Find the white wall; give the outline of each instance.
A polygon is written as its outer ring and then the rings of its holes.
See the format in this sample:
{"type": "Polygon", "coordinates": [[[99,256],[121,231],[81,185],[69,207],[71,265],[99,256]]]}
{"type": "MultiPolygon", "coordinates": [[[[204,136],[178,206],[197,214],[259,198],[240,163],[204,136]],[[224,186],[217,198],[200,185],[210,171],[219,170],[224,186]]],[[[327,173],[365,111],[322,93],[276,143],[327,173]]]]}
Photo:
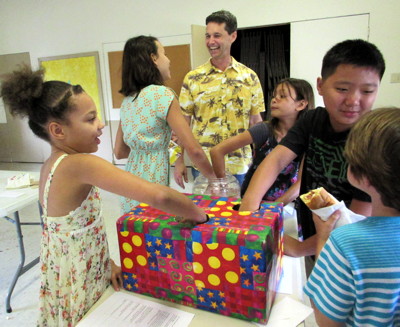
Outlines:
{"type": "Polygon", "coordinates": [[[310,82],[314,90],[315,106],[325,106],[322,97],[318,94],[316,77],[320,75],[322,59],[327,51],[337,43],[347,39],[368,39],[369,33],[369,14],[361,14],[359,15],[343,16],[339,17],[318,19],[294,22],[290,24],[291,29],[290,34],[290,73],[291,77],[299,77],[310,82]],[[313,35],[312,39],[308,36],[313,35]],[[314,46],[317,42],[318,47],[314,46]]]}
{"type": "MultiPolygon", "coordinates": [[[[141,34],[152,35],[161,37],[191,34],[191,24],[204,25],[205,17],[212,12],[221,9],[226,9],[237,15],[239,27],[262,26],[324,18],[368,13],[370,17],[370,31],[369,40],[377,45],[385,56],[387,68],[375,106],[390,105],[400,106],[400,84],[390,84],[390,74],[400,72],[400,39],[399,35],[400,27],[400,2],[396,0],[302,0],[281,0],[277,1],[267,0],[206,0],[190,2],[186,0],[169,0],[148,2],[148,0],[35,0],[0,0],[0,54],[29,52],[33,68],[38,67],[38,58],[92,51],[98,51],[100,55],[100,62],[104,95],[104,103],[108,103],[105,76],[106,69],[103,56],[103,43],[123,42],[130,37],[141,34]]],[[[103,139],[102,147],[109,149],[112,141],[103,139]]],[[[313,39],[312,33],[308,38],[313,39]]]]}

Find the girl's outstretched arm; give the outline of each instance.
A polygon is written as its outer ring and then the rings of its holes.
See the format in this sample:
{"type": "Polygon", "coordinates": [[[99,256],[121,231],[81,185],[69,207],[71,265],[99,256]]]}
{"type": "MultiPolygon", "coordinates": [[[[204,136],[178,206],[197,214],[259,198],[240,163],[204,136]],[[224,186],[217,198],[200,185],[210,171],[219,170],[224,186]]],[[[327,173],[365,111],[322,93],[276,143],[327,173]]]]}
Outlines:
{"type": "Polygon", "coordinates": [[[221,178],[225,177],[225,155],[245,146],[251,144],[253,141],[251,134],[247,131],[239,134],[235,136],[229,138],[225,140],[211,148],[210,153],[212,164],[216,177],[221,178]]]}
{"type": "Polygon", "coordinates": [[[243,211],[251,211],[258,210],[261,201],[264,195],[274,182],[281,171],[285,167],[296,158],[296,154],[288,148],[278,144],[265,158],[255,172],[245,193],[241,203],[240,210],[243,211]]]}
{"type": "Polygon", "coordinates": [[[199,171],[207,178],[211,178],[215,177],[214,172],[210,163],[207,157],[202,148],[198,142],[194,137],[191,129],[187,121],[183,115],[181,111],[180,106],[178,100],[174,98],[170,106],[169,111],[167,117],[167,121],[170,126],[178,138],[180,144],[185,150],[190,158],[196,166],[199,171]]]}
{"type": "Polygon", "coordinates": [[[162,185],[151,183],[143,179],[121,169],[116,167],[107,161],[94,155],[86,154],[77,154],[69,156],[69,169],[74,171],[68,172],[68,175],[79,180],[82,184],[94,185],[107,191],[145,203],[173,215],[179,216],[184,218],[184,220],[200,223],[205,222],[207,219],[205,212],[194,204],[188,197],[170,188],[162,185]]]}

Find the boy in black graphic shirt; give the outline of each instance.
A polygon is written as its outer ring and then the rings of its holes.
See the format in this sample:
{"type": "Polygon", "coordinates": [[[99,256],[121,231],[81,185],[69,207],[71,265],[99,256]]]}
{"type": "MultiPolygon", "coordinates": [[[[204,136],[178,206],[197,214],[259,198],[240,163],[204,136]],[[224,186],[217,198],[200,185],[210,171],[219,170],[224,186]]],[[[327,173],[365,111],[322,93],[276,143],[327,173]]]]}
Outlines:
{"type": "MultiPolygon", "coordinates": [[[[361,116],[370,111],[374,103],[385,68],[383,56],[374,44],[361,40],[348,40],[337,44],[328,51],[324,57],[321,72],[321,77],[317,79],[317,87],[319,94],[323,97],[325,108],[320,107],[305,114],[292,128],[278,146],[274,149],[257,169],[242,200],[240,210],[256,210],[259,206],[263,195],[273,182],[281,170],[285,166],[295,158],[304,154],[305,158],[301,182],[300,195],[312,189],[322,186],[339,200],[343,200],[352,211],[366,216],[370,215],[371,205],[369,196],[350,185],[346,177],[347,165],[343,156],[344,145],[351,127],[359,120],[361,116]]],[[[285,235],[285,254],[297,257],[315,254],[316,246],[315,229],[310,210],[299,200],[298,220],[304,239],[303,243],[285,235]]]]}

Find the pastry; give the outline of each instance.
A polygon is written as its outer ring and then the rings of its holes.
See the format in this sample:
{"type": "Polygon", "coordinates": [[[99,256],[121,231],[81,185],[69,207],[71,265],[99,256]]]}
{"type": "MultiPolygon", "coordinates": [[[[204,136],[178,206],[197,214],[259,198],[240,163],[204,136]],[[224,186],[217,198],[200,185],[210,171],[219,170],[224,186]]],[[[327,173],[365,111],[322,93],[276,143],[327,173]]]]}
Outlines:
{"type": "Polygon", "coordinates": [[[335,198],[322,187],[316,189],[312,190],[307,193],[300,195],[300,197],[305,204],[312,210],[318,209],[330,206],[338,202],[335,198]]]}

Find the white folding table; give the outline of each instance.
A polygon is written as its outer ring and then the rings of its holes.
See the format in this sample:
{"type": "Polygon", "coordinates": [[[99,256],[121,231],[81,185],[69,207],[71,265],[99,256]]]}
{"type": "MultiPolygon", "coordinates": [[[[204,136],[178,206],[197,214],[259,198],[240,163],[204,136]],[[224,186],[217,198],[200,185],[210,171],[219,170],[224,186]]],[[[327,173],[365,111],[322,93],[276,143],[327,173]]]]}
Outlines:
{"type": "MultiPolygon", "coordinates": [[[[19,277],[39,262],[39,256],[29,263],[25,265],[25,251],[21,226],[26,225],[42,225],[41,214],[42,214],[40,204],[39,207],[39,213],[38,222],[21,222],[19,215],[20,210],[32,204],[38,203],[39,197],[38,187],[36,186],[23,188],[12,190],[7,190],[6,187],[8,178],[22,172],[18,171],[12,171],[0,170],[0,217],[15,225],[19,245],[20,257],[19,264],[9,287],[6,298],[6,310],[9,314],[12,310],[10,303],[13,291],[19,277]]],[[[39,179],[39,172],[28,172],[35,180],[39,179]]]]}

